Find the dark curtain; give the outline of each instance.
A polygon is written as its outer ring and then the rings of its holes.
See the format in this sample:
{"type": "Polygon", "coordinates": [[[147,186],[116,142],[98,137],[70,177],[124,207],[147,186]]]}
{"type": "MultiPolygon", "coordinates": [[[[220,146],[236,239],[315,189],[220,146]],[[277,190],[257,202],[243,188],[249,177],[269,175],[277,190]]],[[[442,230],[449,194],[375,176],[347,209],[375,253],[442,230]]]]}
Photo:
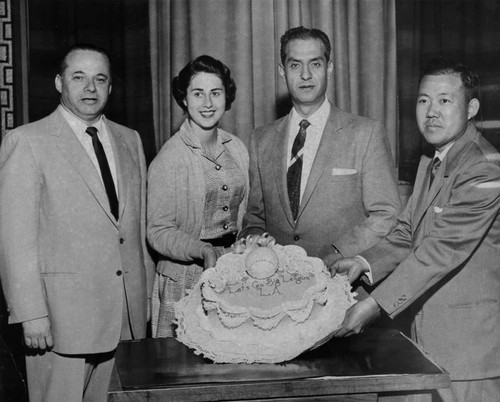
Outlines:
{"type": "Polygon", "coordinates": [[[106,49],[110,54],[113,76],[113,88],[105,113],[110,119],[137,130],[141,135],[147,159],[151,160],[155,153],[152,114],[151,78],[150,67],[148,0],[28,0],[29,26],[29,120],[34,121],[51,113],[58,104],[59,97],[54,85],[54,77],[58,70],[58,63],[62,51],[76,42],[94,43],[106,49]]]}

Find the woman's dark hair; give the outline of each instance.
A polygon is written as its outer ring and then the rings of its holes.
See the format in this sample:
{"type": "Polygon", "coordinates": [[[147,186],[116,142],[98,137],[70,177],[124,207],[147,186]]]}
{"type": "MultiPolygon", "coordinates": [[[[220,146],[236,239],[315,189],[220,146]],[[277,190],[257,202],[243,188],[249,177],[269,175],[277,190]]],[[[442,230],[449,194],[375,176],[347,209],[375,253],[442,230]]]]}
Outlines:
{"type": "Polygon", "coordinates": [[[173,95],[176,101],[182,109],[186,112],[187,108],[183,101],[185,100],[187,93],[187,89],[189,86],[192,78],[197,74],[202,72],[214,74],[220,78],[225,89],[225,95],[226,103],[225,110],[229,110],[235,98],[236,92],[236,86],[234,81],[230,75],[230,69],[220,61],[208,55],[202,55],[191,61],[181,70],[178,76],[173,79],[172,86],[173,95]]]}

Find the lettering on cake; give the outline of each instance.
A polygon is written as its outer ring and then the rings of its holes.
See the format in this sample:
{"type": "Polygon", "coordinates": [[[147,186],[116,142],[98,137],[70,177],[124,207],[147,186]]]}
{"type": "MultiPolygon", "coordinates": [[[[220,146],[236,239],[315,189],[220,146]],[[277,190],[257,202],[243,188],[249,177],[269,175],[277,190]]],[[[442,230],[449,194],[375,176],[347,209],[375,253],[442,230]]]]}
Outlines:
{"type": "Polygon", "coordinates": [[[239,293],[250,290],[250,287],[245,283],[243,282],[236,285],[228,285],[226,288],[230,294],[239,293]]]}
{"type": "Polygon", "coordinates": [[[284,284],[292,285],[301,285],[303,282],[312,280],[314,277],[314,273],[308,273],[302,274],[296,273],[290,274],[285,272],[273,277],[262,280],[253,280],[248,283],[244,280],[236,284],[229,284],[225,287],[229,294],[233,294],[247,292],[257,293],[257,296],[263,297],[267,297],[279,294],[281,295],[280,287],[284,284]]]}
{"type": "Polygon", "coordinates": [[[283,282],[295,282],[295,284],[300,285],[303,281],[307,281],[312,279],[314,275],[312,273],[302,274],[297,273],[291,274],[285,273],[280,275],[280,278],[281,276],[283,282]]]}

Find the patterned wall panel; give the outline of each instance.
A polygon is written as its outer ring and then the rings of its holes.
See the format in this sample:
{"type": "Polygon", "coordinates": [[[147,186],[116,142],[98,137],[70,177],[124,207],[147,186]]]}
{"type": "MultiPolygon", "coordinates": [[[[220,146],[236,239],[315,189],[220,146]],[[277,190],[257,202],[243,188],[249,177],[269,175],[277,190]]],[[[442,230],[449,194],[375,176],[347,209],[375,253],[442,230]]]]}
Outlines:
{"type": "Polygon", "coordinates": [[[11,0],[0,0],[0,105],[1,111],[0,115],[1,121],[1,135],[3,136],[7,130],[13,129],[14,121],[14,107],[13,66],[12,19],[11,0]]]}

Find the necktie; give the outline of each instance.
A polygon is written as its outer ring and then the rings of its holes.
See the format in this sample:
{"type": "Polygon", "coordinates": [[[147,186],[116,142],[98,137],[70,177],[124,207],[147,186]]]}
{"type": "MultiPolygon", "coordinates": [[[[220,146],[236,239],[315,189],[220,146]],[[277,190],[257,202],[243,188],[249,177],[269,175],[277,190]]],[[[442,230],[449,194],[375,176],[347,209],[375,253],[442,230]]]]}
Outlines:
{"type": "Polygon", "coordinates": [[[436,174],[441,164],[441,160],[437,157],[436,157],[432,160],[431,165],[430,173],[431,171],[429,187],[431,187],[432,184],[436,174]]]}
{"type": "Polygon", "coordinates": [[[289,199],[293,217],[296,221],[300,202],[300,193],[303,156],[303,148],[306,136],[306,130],[310,123],[304,119],[299,124],[300,128],[292,146],[291,161],[287,174],[287,182],[289,199]]]}
{"type": "Polygon", "coordinates": [[[102,145],[98,137],[98,130],[94,127],[91,126],[86,128],[86,133],[91,136],[93,146],[97,159],[101,172],[101,174],[105,189],[107,194],[111,212],[118,221],[118,201],[114,184],[109,165],[102,145]]]}

